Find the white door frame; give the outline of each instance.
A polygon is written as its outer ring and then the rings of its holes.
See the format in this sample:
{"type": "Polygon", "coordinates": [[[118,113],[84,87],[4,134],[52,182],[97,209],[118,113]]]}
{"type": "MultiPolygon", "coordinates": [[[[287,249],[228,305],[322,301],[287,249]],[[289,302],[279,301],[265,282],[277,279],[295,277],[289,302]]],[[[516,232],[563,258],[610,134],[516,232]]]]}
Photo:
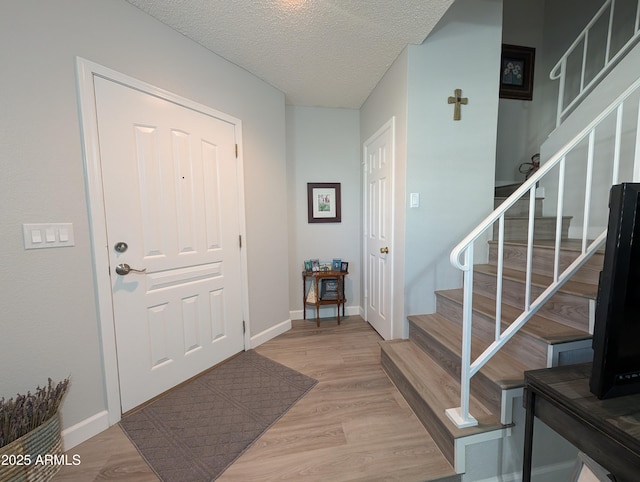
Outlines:
{"type": "MultiPolygon", "coordinates": [[[[393,116],[363,143],[363,159],[362,163],[363,175],[363,235],[362,262],[364,278],[363,292],[364,308],[364,319],[368,321],[368,301],[369,295],[368,290],[369,282],[368,258],[368,247],[367,243],[368,233],[368,186],[368,147],[376,139],[387,131],[391,131],[392,144],[391,149],[390,163],[391,191],[390,195],[391,203],[391,211],[390,211],[392,231],[395,226],[395,146],[396,142],[395,137],[395,116],[393,116]]],[[[391,234],[390,255],[390,277],[389,281],[390,297],[391,302],[389,307],[390,311],[390,332],[393,339],[394,333],[394,302],[395,272],[394,265],[395,255],[394,248],[395,235],[391,234]]]]}
{"type": "MultiPolygon", "coordinates": [[[[110,275],[104,199],[98,137],[98,130],[95,101],[94,76],[98,76],[164,99],[174,103],[226,121],[235,126],[236,143],[238,147],[237,170],[239,193],[239,228],[242,238],[246,241],[242,136],[242,126],[240,120],[203,105],[169,92],[77,56],[76,63],[77,86],[86,183],[89,211],[89,217],[95,288],[101,338],[108,420],[110,426],[121,420],[120,390],[110,275]]],[[[250,344],[247,259],[245,241],[241,250],[242,311],[246,327],[244,337],[245,350],[250,344]]]]}

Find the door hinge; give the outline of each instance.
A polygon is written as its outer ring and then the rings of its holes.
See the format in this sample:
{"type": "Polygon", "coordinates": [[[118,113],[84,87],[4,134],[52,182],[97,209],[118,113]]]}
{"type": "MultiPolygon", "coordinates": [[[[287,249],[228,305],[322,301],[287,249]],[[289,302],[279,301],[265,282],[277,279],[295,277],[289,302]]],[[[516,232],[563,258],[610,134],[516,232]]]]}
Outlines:
{"type": "Polygon", "coordinates": [[[247,333],[246,332],[246,324],[244,319],[242,322],[243,330],[243,334],[247,333]]]}
{"type": "Polygon", "coordinates": [[[239,247],[242,248],[242,235],[239,235],[239,247]]]}
{"type": "Polygon", "coordinates": [[[238,144],[235,144],[235,157],[238,158],[238,144]]]}

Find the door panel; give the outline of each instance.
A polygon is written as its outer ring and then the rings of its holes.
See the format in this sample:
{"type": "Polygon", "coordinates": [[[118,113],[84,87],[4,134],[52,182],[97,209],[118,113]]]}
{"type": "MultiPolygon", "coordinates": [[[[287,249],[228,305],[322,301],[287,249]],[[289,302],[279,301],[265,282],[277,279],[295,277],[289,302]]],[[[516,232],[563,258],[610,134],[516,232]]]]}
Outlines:
{"type": "Polygon", "coordinates": [[[140,404],[242,350],[243,344],[239,234],[239,193],[235,154],[235,126],[225,121],[138,90],[96,77],[95,86],[106,221],[122,410],[126,411],[140,404]],[[116,266],[125,263],[138,270],[122,276],[116,273],[116,266]],[[118,242],[125,242],[129,248],[122,253],[114,248],[118,242]]]}
{"type": "Polygon", "coordinates": [[[385,339],[390,339],[392,335],[393,323],[390,312],[391,303],[392,215],[393,132],[391,123],[388,129],[384,129],[378,134],[365,143],[365,163],[367,211],[366,215],[367,223],[365,227],[366,236],[367,270],[367,294],[368,298],[366,314],[367,320],[379,333],[385,339]]]}

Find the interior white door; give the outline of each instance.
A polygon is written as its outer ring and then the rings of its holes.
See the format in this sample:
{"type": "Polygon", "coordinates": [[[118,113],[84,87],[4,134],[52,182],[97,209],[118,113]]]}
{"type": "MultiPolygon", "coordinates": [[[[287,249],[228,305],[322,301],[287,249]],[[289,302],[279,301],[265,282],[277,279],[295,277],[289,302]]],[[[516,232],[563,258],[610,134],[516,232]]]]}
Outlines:
{"type": "Polygon", "coordinates": [[[390,122],[364,144],[365,184],[365,227],[366,239],[365,244],[366,262],[367,306],[366,312],[367,320],[384,339],[391,339],[393,331],[393,320],[391,315],[392,281],[391,273],[393,252],[392,247],[392,237],[393,167],[394,141],[393,122],[390,122]]]}
{"type": "Polygon", "coordinates": [[[127,411],[244,349],[241,294],[242,284],[239,238],[240,230],[239,193],[235,147],[235,126],[223,120],[142,91],[95,76],[96,106],[105,210],[122,412],[127,411]]]}

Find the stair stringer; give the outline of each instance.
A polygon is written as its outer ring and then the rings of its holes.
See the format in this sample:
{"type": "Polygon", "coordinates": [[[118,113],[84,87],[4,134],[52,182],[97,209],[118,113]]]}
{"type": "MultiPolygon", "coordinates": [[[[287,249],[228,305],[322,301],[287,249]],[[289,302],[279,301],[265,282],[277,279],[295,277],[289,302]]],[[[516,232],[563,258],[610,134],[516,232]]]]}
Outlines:
{"type": "Polygon", "coordinates": [[[459,474],[463,474],[467,472],[466,465],[466,450],[469,446],[488,442],[512,436],[512,427],[506,427],[504,428],[479,434],[472,435],[456,439],[455,444],[455,455],[454,470],[459,474]]]}
{"type": "Polygon", "coordinates": [[[592,339],[585,339],[576,341],[549,345],[547,356],[547,368],[555,367],[561,365],[582,363],[586,363],[593,360],[592,339]],[[569,363],[560,360],[564,353],[573,353],[575,354],[569,363]]]}
{"type": "Polygon", "coordinates": [[[519,388],[506,389],[502,390],[501,411],[501,422],[505,425],[511,425],[514,423],[513,418],[513,405],[515,398],[523,398],[523,387],[517,387],[519,388]]]}

